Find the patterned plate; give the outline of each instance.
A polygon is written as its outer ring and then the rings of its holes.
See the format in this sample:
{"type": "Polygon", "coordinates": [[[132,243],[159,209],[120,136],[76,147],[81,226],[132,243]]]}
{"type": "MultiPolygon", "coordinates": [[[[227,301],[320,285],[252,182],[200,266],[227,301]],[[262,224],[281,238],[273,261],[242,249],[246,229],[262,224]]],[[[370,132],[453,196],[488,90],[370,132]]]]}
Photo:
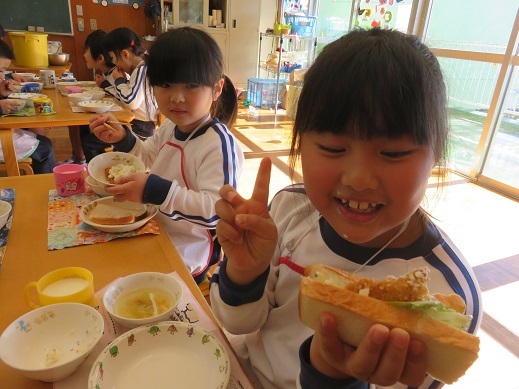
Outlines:
{"type": "Polygon", "coordinates": [[[230,363],[228,354],[225,348],[214,335],[202,328],[188,323],[173,321],[165,321],[151,325],[138,327],[125,333],[114,340],[103,350],[94,363],[90,371],[88,387],[98,389],[117,388],[133,389],[152,388],[156,389],[167,388],[226,388],[230,377],[230,363]]]}

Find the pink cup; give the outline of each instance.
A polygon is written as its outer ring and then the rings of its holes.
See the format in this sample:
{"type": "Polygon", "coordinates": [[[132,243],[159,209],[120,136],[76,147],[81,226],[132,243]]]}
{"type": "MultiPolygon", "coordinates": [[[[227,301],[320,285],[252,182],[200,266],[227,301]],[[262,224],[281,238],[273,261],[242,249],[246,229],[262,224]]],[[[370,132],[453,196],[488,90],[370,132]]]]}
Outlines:
{"type": "Polygon", "coordinates": [[[83,166],[75,164],[65,164],[54,167],[53,171],[57,190],[59,196],[67,197],[85,192],[85,169],[83,166]]]}

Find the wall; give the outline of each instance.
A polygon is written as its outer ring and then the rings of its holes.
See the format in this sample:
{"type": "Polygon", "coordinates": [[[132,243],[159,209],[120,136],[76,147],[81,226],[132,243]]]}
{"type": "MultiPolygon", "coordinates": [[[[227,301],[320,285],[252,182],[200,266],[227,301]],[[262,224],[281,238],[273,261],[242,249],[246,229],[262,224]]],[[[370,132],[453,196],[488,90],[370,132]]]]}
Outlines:
{"type": "MultiPolygon", "coordinates": [[[[92,71],[87,69],[83,58],[84,50],[84,42],[87,36],[93,31],[90,26],[90,19],[95,19],[97,23],[97,28],[107,31],[124,26],[129,28],[136,32],[138,36],[142,37],[148,35],[156,35],[156,31],[154,25],[145,17],[144,13],[143,6],[136,10],[130,6],[126,6],[110,4],[104,8],[100,3],[95,3],[91,0],[70,0],[74,32],[74,36],[48,34],[48,41],[62,41],[63,51],[70,54],[71,70],[78,79],[83,80],[89,80],[93,79],[92,71]],[[80,32],[77,27],[77,18],[83,18],[85,26],[84,31],[80,32]],[[83,16],[76,16],[76,5],[81,5],[83,9],[83,16]]],[[[260,31],[265,31],[267,27],[272,27],[276,13],[277,5],[277,0],[261,0],[260,31]]],[[[232,1],[244,1],[242,0],[229,0],[232,1]]],[[[8,37],[6,42],[10,44],[8,37]]],[[[143,1],[144,5],[148,0],[143,1]]]]}
{"type": "MultiPolygon", "coordinates": [[[[97,23],[97,29],[102,29],[108,32],[113,29],[120,27],[127,27],[136,32],[138,36],[142,37],[148,34],[155,35],[154,31],[144,14],[143,6],[136,10],[130,6],[126,6],[110,4],[105,8],[99,3],[95,4],[92,0],[70,0],[74,32],[74,36],[50,34],[48,36],[48,41],[62,41],[63,52],[70,53],[71,70],[78,79],[83,80],[93,80],[93,74],[91,70],[87,69],[83,56],[84,52],[84,42],[86,38],[93,30],[90,25],[90,19],[95,19],[97,23]],[[84,31],[78,31],[77,24],[77,18],[83,18],[85,26],[84,31]],[[83,16],[76,16],[76,5],[81,5],[83,9],[83,16]]],[[[10,46],[12,44],[7,36],[6,41],[10,46]]]]}

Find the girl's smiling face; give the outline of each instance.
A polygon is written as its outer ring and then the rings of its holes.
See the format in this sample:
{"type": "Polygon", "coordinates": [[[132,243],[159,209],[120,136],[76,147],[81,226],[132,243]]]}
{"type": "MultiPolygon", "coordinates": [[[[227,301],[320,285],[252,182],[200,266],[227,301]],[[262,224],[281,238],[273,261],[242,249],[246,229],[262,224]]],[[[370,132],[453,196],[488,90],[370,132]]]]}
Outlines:
{"type": "Polygon", "coordinates": [[[397,232],[403,222],[415,213],[423,199],[430,174],[435,162],[433,152],[426,146],[418,145],[409,137],[394,139],[379,138],[368,140],[362,140],[346,136],[323,133],[308,132],[302,135],[300,149],[305,188],[308,196],[316,208],[330,224],[339,235],[354,243],[369,247],[380,247],[387,243],[397,232]]]}
{"type": "Polygon", "coordinates": [[[177,125],[182,132],[190,132],[197,127],[210,111],[212,103],[221,94],[223,85],[223,79],[212,88],[198,84],[183,84],[179,83],[165,84],[161,86],[153,86],[154,95],[158,105],[160,112],[177,125]]]}

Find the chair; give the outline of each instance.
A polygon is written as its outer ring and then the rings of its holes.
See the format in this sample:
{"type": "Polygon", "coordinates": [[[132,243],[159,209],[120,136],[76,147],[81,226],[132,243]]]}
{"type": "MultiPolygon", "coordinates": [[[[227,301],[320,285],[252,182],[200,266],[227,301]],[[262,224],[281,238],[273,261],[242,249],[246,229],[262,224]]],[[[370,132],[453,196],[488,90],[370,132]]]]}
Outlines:
{"type": "MultiPolygon", "coordinates": [[[[32,166],[32,159],[29,157],[23,160],[18,162],[19,169],[21,175],[34,175],[34,172],[32,166]]],[[[0,170],[2,171],[6,171],[6,168],[5,163],[0,163],[0,170]]]]}

